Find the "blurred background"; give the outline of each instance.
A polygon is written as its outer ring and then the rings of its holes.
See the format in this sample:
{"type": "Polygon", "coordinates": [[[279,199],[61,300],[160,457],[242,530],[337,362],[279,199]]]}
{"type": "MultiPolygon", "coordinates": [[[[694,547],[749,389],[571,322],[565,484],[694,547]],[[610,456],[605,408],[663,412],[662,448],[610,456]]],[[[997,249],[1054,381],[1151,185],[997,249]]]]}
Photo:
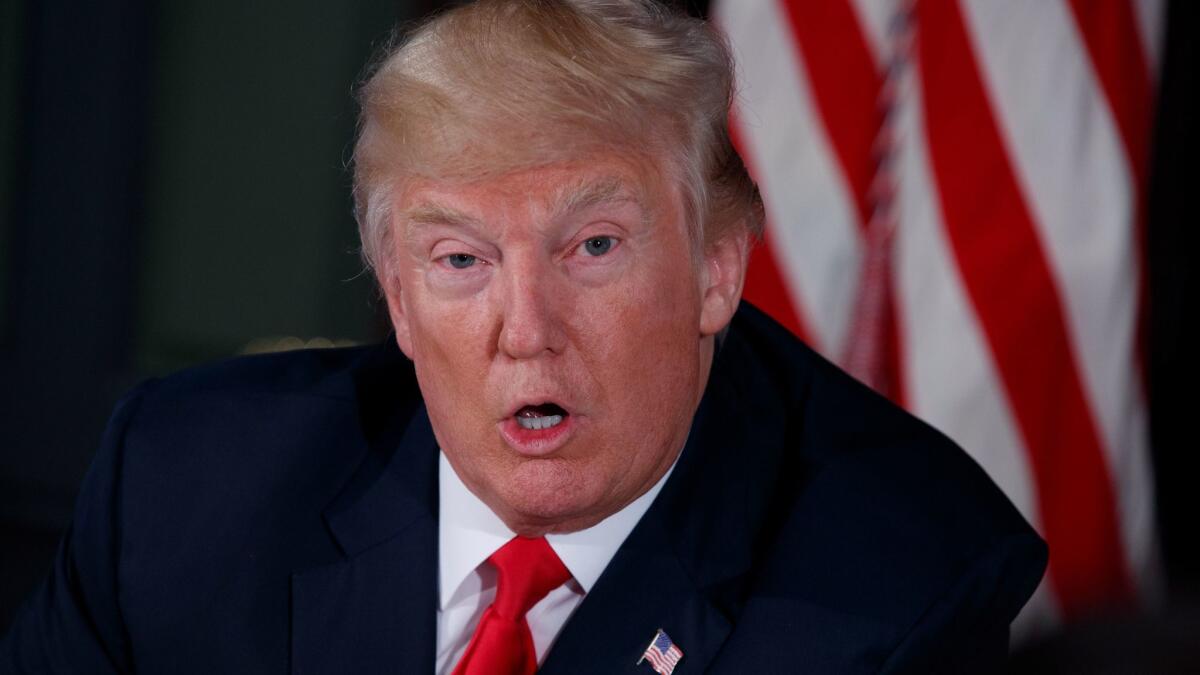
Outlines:
{"type": "MultiPolygon", "coordinates": [[[[444,4],[435,0],[359,0],[355,2],[191,0],[0,0],[0,633],[47,567],[72,512],[74,496],[115,400],[138,381],[205,361],[260,351],[377,341],[387,334],[386,318],[358,258],[347,168],[355,124],[353,91],[368,60],[396,25],[423,16],[444,4]]],[[[934,322],[903,317],[884,298],[903,295],[878,279],[904,279],[904,258],[888,232],[918,231],[911,209],[892,213],[897,226],[873,228],[888,201],[869,189],[876,178],[910,161],[903,112],[921,104],[945,121],[970,108],[971,91],[959,96],[952,72],[926,75],[925,89],[897,76],[919,47],[926,62],[957,62],[946,45],[973,16],[976,35],[989,34],[987,0],[765,0],[685,3],[695,15],[713,14],[731,34],[747,86],[737,114],[738,141],[763,188],[771,221],[767,246],[756,255],[749,294],[830,357],[953,436],[1020,502],[985,440],[973,444],[970,430],[989,427],[960,409],[932,409],[913,368],[897,370],[905,350],[883,336],[864,352],[861,338],[934,322]],[[847,259],[805,224],[838,226],[837,217],[861,221],[861,242],[847,259]],[[813,187],[833,174],[848,193],[846,214],[823,213],[813,187]],[[862,119],[862,166],[847,160],[845,121],[862,119]],[[935,46],[911,44],[923,21],[946,35],[935,46]],[[814,281],[804,277],[814,250],[832,271],[814,281]],[[932,105],[932,86],[949,87],[948,113],[932,105]],[[788,126],[806,113],[787,107],[811,106],[814,128],[788,126]],[[813,174],[817,150],[839,160],[813,174]],[[830,104],[821,89],[849,96],[830,104]],[[865,43],[869,59],[853,51],[865,43]]],[[[1190,644],[1199,633],[1200,549],[1196,542],[1197,491],[1192,484],[1196,443],[1186,425],[1195,388],[1197,331],[1187,317],[1195,307],[1193,171],[1196,155],[1196,3],[1127,0],[1063,1],[1088,34],[1120,41],[1120,32],[1089,24],[1088,16],[1158,15],[1157,40],[1145,45],[1149,87],[1131,109],[1145,119],[1143,171],[1133,171],[1128,226],[1144,228],[1144,243],[1123,249],[1146,284],[1135,325],[1107,325],[1114,332],[1142,333],[1136,375],[1149,426],[1133,431],[1140,439],[1105,456],[1134,458],[1108,467],[1116,508],[1142,499],[1144,532],[1123,535],[1126,578],[1115,582],[1098,572],[1094,595],[1063,593],[1071,568],[1046,592],[1022,639],[1029,669],[1054,649],[1122,643],[1112,635],[1138,638],[1127,659],[1144,658],[1144,643],[1190,644]],[[1131,478],[1122,472],[1141,458],[1151,471],[1131,478]]],[[[1014,21],[995,26],[1013,55],[1050,36],[1014,21]]],[[[1032,21],[1042,3],[993,1],[1000,14],[1032,21]]],[[[1054,496],[1026,497],[1031,520],[1038,522],[1054,496]]],[[[1070,80],[1029,75],[1071,100],[1070,80]]],[[[1073,481],[1072,464],[1054,480],[1035,479],[1040,489],[1073,481]]],[[[1095,165],[1095,155],[1077,152],[1068,173],[1095,165]]],[[[1053,527],[1091,531],[1095,523],[1059,519],[1053,527]]],[[[963,379],[953,363],[929,380],[963,379]]],[[[931,138],[933,170],[954,171],[936,151],[931,138]]],[[[919,302],[944,308],[935,286],[919,302]]],[[[952,215],[955,201],[942,187],[941,209],[952,215]]],[[[987,65],[987,45],[966,49],[987,65]]],[[[964,202],[996,199],[965,190],[964,202]]],[[[1047,96],[1031,84],[1026,101],[1047,96]]],[[[1046,68],[1066,57],[1051,50],[1046,68]]],[[[1104,663],[1121,664],[1122,654],[1108,654],[1104,663]]],[[[1086,137],[1087,116],[1073,130],[1086,137]]]]}

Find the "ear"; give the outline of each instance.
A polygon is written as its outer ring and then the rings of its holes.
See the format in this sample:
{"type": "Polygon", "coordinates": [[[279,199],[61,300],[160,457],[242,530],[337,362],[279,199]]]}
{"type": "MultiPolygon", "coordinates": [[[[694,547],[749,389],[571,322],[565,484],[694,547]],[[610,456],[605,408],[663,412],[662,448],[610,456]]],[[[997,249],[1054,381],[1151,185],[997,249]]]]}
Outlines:
{"type": "Polygon", "coordinates": [[[411,360],[412,354],[411,333],[403,289],[398,275],[391,268],[381,270],[380,279],[381,287],[387,303],[389,316],[396,336],[397,343],[401,351],[411,360]]]}
{"type": "Polygon", "coordinates": [[[750,242],[748,235],[742,227],[735,227],[721,239],[706,246],[703,260],[705,285],[702,289],[702,300],[700,330],[703,336],[716,334],[730,322],[739,304],[744,286],[750,242]]]}

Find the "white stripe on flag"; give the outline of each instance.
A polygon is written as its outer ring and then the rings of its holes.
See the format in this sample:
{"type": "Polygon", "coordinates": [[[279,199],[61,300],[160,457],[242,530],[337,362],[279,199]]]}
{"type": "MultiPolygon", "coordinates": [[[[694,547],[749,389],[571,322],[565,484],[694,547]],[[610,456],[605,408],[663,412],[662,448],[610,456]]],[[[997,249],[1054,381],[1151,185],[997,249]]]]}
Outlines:
{"type": "MultiPolygon", "coordinates": [[[[997,377],[989,348],[963,286],[955,258],[946,237],[927,156],[919,98],[909,98],[901,111],[900,126],[905,142],[899,173],[904,176],[900,198],[902,227],[898,230],[897,288],[900,299],[903,358],[908,365],[910,409],[956,441],[977,460],[1028,520],[1036,525],[1039,521],[1030,468],[1013,416],[997,377]]],[[[920,86],[920,73],[914,70],[914,85],[920,86]]]]}
{"type": "Polygon", "coordinates": [[[1157,75],[1160,71],[1161,61],[1165,39],[1166,11],[1166,0],[1129,0],[1133,5],[1143,43],[1150,69],[1152,82],[1158,82],[1157,75]]]}
{"type": "Polygon", "coordinates": [[[849,4],[853,10],[861,27],[865,41],[881,71],[886,67],[890,49],[888,45],[889,24],[896,11],[897,7],[902,0],[849,0],[849,4]]]}
{"type": "MultiPolygon", "coordinates": [[[[1038,228],[1060,291],[1081,377],[1099,428],[1110,474],[1116,483],[1117,506],[1127,553],[1156,549],[1152,486],[1135,340],[1139,298],[1136,221],[1136,191],[1119,132],[1070,10],[1060,1],[1015,0],[1001,4],[988,0],[968,0],[962,4],[995,115],[1009,149],[1010,159],[1038,228]]],[[[1144,558],[1142,570],[1131,564],[1136,579],[1155,585],[1144,558]]]]}
{"type": "Polygon", "coordinates": [[[798,298],[802,324],[811,326],[816,349],[836,352],[844,340],[851,314],[859,264],[861,241],[853,202],[816,111],[805,71],[799,67],[789,20],[776,2],[760,3],[758,11],[748,11],[740,4],[718,4],[717,20],[731,38],[739,65],[738,120],[751,165],[759,172],[755,177],[764,193],[769,225],[779,256],[780,269],[792,297],[798,298]]]}
{"type": "MultiPolygon", "coordinates": [[[[1040,521],[1031,468],[981,328],[966,294],[938,207],[923,132],[924,125],[918,97],[910,97],[902,107],[899,127],[905,142],[899,171],[904,177],[900,197],[902,227],[897,232],[897,280],[902,336],[911,410],[957,442],[986,470],[1026,519],[1038,527],[1040,521]]],[[[1027,604],[1014,627],[1014,635],[1031,633],[1057,623],[1057,611],[1044,581],[1036,599],[1027,604]]],[[[914,69],[914,86],[920,87],[920,73],[914,69]]]]}

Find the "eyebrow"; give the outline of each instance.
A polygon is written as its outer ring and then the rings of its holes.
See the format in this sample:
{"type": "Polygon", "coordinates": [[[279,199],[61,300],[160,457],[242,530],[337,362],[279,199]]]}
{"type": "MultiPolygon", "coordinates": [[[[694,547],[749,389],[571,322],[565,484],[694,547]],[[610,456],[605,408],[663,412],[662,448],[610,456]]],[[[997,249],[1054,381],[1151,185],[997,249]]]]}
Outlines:
{"type": "Polygon", "coordinates": [[[476,228],[480,225],[479,220],[473,216],[447,206],[435,203],[423,203],[405,211],[402,216],[407,223],[418,225],[437,225],[464,226],[476,228]]]}
{"type": "MultiPolygon", "coordinates": [[[[636,204],[643,212],[643,220],[648,221],[652,218],[640,200],[628,190],[626,182],[615,176],[607,176],[596,180],[581,179],[562,188],[550,199],[552,219],[559,219],[600,205],[628,203],[636,204]]],[[[440,226],[460,227],[477,231],[482,229],[482,222],[475,216],[442,204],[425,202],[406,210],[401,214],[407,230],[411,236],[413,226],[440,226]]]]}
{"type": "Polygon", "coordinates": [[[606,176],[597,180],[587,181],[582,180],[564,187],[553,197],[551,212],[556,218],[569,215],[601,205],[631,202],[641,206],[641,201],[627,190],[626,182],[614,176],[606,176]]]}

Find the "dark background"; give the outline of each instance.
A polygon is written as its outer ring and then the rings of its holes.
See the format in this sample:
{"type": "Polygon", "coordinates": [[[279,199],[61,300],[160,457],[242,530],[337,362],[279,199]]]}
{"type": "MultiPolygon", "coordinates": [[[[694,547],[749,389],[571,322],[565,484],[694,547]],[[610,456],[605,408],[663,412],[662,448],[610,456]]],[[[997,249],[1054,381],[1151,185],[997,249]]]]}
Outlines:
{"type": "MultiPolygon", "coordinates": [[[[386,320],[359,260],[346,171],[356,114],[352,93],[366,63],[396,24],[422,16],[443,3],[436,0],[258,0],[0,0],[0,634],[21,600],[44,574],[71,513],[74,496],[113,403],[137,381],[192,364],[282,344],[283,338],[371,341],[386,335],[386,320]]],[[[1198,592],[1197,491],[1191,458],[1199,444],[1189,433],[1200,334],[1188,315],[1196,306],[1194,185],[1199,109],[1187,96],[1198,92],[1196,2],[1170,2],[1149,200],[1149,377],[1159,511],[1171,595],[1165,614],[1190,612],[1198,592]]],[[[686,3],[700,15],[707,1],[686,3]]]]}

